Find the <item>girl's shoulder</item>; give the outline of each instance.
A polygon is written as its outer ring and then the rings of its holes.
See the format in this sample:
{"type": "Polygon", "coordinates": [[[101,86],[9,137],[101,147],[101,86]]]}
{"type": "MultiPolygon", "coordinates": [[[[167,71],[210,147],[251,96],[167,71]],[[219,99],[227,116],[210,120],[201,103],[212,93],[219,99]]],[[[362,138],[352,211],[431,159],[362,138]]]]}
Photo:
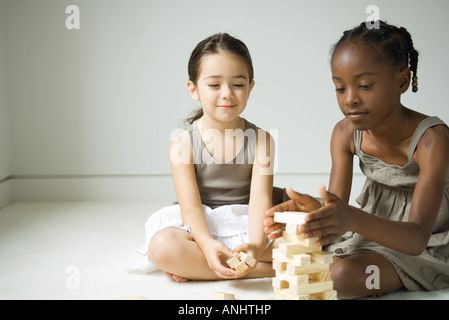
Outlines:
{"type": "Polygon", "coordinates": [[[413,135],[412,140],[415,140],[415,143],[427,142],[431,142],[437,140],[447,145],[449,134],[449,129],[446,123],[439,118],[435,116],[430,116],[416,112],[414,112],[415,116],[414,119],[414,123],[413,127],[415,128],[413,135]]]}
{"type": "Polygon", "coordinates": [[[421,148],[433,146],[443,149],[449,149],[449,129],[447,125],[443,121],[437,123],[426,128],[424,132],[420,138],[417,147],[417,150],[420,146],[421,148]]]}
{"type": "Polygon", "coordinates": [[[420,166],[422,161],[426,159],[434,163],[438,163],[439,159],[445,159],[449,159],[449,129],[446,123],[436,117],[429,117],[423,121],[420,125],[423,128],[418,128],[417,131],[412,139],[411,148],[409,157],[413,157],[420,166]]]}
{"type": "Polygon", "coordinates": [[[352,134],[352,136],[354,131],[354,127],[352,124],[347,118],[344,118],[335,124],[334,130],[337,133],[345,135],[349,135],[352,134]]]}
{"type": "Polygon", "coordinates": [[[332,137],[332,142],[331,146],[340,146],[345,149],[349,151],[350,153],[355,154],[355,141],[354,143],[355,131],[354,127],[348,119],[344,118],[335,125],[333,130],[332,137]]]}
{"type": "Polygon", "coordinates": [[[188,129],[178,129],[180,130],[175,130],[172,134],[171,138],[170,139],[170,144],[171,146],[181,144],[190,143],[190,133],[188,129]]]}
{"type": "Polygon", "coordinates": [[[170,160],[172,164],[191,164],[193,157],[192,148],[190,134],[188,130],[184,130],[180,129],[180,130],[172,135],[169,147],[169,152],[170,160]]]}

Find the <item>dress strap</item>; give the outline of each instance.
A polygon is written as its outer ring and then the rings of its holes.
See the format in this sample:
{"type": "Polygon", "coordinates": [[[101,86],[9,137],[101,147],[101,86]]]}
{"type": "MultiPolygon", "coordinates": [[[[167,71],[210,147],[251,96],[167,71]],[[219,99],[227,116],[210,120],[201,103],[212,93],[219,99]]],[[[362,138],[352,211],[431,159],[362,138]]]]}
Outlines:
{"type": "Polygon", "coordinates": [[[409,146],[408,153],[408,160],[409,162],[413,162],[413,155],[420,140],[423,135],[428,128],[441,124],[447,125],[442,121],[442,120],[437,117],[429,117],[421,121],[421,122],[417,127],[413,135],[409,146]]]}
{"type": "Polygon", "coordinates": [[[197,120],[190,125],[186,128],[189,133],[190,140],[193,154],[193,163],[196,164],[200,164],[202,161],[202,151],[203,145],[200,133],[199,132],[197,125],[197,120]]]}
{"type": "Polygon", "coordinates": [[[354,130],[354,139],[355,147],[357,154],[360,150],[361,143],[362,137],[362,131],[355,129],[354,130]]]}

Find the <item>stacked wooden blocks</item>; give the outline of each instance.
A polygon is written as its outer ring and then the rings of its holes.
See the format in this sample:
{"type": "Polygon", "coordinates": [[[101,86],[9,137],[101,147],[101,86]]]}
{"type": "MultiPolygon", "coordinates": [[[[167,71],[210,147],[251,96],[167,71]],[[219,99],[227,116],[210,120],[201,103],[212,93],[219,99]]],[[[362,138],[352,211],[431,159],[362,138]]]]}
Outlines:
{"type": "Polygon", "coordinates": [[[279,248],[273,250],[273,267],[276,271],[276,275],[273,279],[274,294],[276,299],[289,300],[335,300],[337,295],[334,289],[329,269],[329,265],[332,261],[332,253],[322,252],[322,247],[314,245],[318,238],[312,238],[304,239],[302,234],[298,233],[298,226],[304,223],[306,213],[298,212],[276,212],[274,216],[274,221],[278,223],[285,223],[287,228],[283,232],[283,238],[287,241],[279,244],[279,248]]]}

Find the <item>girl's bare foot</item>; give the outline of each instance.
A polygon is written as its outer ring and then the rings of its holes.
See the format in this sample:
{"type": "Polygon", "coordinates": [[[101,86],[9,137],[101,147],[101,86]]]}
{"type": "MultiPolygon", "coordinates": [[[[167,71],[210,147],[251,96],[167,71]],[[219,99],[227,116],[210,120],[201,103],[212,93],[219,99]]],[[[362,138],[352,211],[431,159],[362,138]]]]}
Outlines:
{"type": "Polygon", "coordinates": [[[183,277],[166,272],[166,276],[173,280],[175,282],[180,283],[184,283],[190,281],[190,280],[183,277]]]}

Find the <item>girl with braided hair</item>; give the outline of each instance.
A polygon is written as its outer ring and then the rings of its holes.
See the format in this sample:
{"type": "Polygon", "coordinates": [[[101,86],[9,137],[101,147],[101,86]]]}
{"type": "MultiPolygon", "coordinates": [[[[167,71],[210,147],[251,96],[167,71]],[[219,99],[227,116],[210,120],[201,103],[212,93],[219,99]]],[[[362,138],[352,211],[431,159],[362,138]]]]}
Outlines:
{"type": "Polygon", "coordinates": [[[310,196],[287,189],[290,200],[272,208],[266,212],[265,229],[271,239],[278,237],[283,226],[275,223],[272,218],[275,211],[309,211],[305,223],[298,230],[306,237],[318,237],[318,245],[330,245],[325,249],[334,253],[334,260],[331,266],[332,279],[339,298],[354,298],[380,295],[403,288],[410,290],[436,290],[449,287],[449,131],[447,125],[437,117],[430,117],[412,110],[401,104],[401,95],[407,91],[411,81],[413,93],[418,91],[417,67],[418,63],[418,53],[407,30],[380,21],[379,29],[370,29],[363,23],[351,30],[345,32],[333,49],[331,63],[332,78],[335,85],[338,104],[345,118],[335,125],[331,140],[332,167],[328,191],[324,186],[320,186],[320,195],[324,201],[323,206],[310,196]],[[351,190],[354,154],[359,157],[361,170],[367,178],[361,193],[357,199],[360,209],[348,204],[351,190]]]}

